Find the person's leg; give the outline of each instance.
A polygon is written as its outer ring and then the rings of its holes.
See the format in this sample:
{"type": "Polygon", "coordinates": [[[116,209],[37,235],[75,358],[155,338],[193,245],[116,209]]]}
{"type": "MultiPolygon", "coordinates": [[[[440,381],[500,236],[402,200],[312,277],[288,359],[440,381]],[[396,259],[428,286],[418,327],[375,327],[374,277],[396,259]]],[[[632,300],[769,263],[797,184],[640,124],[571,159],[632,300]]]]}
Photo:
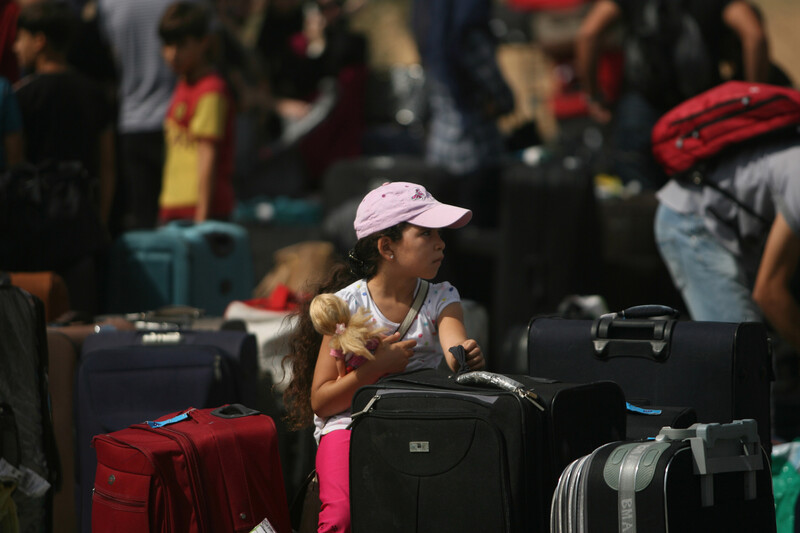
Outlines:
{"type": "Polygon", "coordinates": [[[656,243],[676,286],[680,291],[693,320],[730,322],[763,321],[762,315],[751,296],[751,287],[746,274],[735,256],[717,242],[705,227],[701,216],[678,213],[660,204],[656,214],[655,225],[656,243]]]}
{"type": "Polygon", "coordinates": [[[634,181],[638,181],[644,189],[656,190],[665,183],[666,179],[664,172],[653,157],[651,149],[651,131],[660,116],[659,112],[652,107],[642,95],[634,92],[628,92],[622,95],[615,108],[613,133],[614,143],[614,170],[625,184],[634,181]]]}
{"type": "Polygon", "coordinates": [[[316,468],[319,479],[319,483],[321,507],[319,517],[318,533],[334,532],[339,533],[349,533],[351,529],[349,487],[349,460],[350,430],[336,430],[322,436],[316,455],[316,468]]]}

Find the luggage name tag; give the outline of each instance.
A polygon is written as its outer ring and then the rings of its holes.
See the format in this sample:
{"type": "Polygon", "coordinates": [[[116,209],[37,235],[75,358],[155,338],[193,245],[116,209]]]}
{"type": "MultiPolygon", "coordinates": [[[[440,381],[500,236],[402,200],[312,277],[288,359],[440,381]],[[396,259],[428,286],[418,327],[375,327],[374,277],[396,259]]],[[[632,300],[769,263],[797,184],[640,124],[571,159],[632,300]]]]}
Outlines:
{"type": "Polygon", "coordinates": [[[631,402],[626,402],[626,410],[633,413],[651,416],[657,416],[662,414],[662,409],[649,409],[641,407],[636,406],[630,403],[631,402]]]}
{"type": "Polygon", "coordinates": [[[176,423],[185,420],[189,418],[189,411],[187,411],[171,418],[163,421],[147,421],[145,422],[149,427],[154,428],[158,428],[176,423]]]}

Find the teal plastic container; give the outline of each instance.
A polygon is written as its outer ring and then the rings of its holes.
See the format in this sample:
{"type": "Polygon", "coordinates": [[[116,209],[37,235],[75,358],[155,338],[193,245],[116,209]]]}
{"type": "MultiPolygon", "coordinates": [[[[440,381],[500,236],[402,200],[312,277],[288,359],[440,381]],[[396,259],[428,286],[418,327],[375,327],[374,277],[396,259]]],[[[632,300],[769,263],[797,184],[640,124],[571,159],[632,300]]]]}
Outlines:
{"type": "Polygon", "coordinates": [[[126,313],[150,311],[169,305],[185,305],[200,308],[209,316],[222,316],[230,301],[251,298],[254,285],[253,263],[247,230],[240,225],[217,221],[208,221],[197,224],[177,220],[154,230],[137,230],[124,233],[113,243],[108,274],[108,298],[107,313],[126,313]]]}

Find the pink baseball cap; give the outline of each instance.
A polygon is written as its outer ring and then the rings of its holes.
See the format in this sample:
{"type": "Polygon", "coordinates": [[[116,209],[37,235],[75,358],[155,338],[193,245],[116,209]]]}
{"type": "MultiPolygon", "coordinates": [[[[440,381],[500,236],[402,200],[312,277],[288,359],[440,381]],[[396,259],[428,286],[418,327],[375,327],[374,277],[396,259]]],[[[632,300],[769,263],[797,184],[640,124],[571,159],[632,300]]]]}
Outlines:
{"type": "Polygon", "coordinates": [[[354,226],[358,240],[362,238],[400,223],[405,222],[428,228],[460,228],[470,221],[472,214],[470,210],[439,202],[421,185],[405,182],[389,182],[369,192],[361,202],[357,210],[354,226]]]}

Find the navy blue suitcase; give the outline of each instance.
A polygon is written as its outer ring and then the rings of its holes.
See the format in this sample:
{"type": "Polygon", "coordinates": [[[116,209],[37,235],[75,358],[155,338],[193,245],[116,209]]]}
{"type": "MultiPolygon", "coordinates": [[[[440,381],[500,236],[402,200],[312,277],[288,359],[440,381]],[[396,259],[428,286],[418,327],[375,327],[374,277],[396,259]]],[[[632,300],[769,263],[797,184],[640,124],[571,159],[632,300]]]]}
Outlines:
{"type": "Polygon", "coordinates": [[[179,411],[189,407],[206,408],[234,402],[254,407],[257,399],[257,344],[254,334],[238,331],[108,331],[88,336],[84,342],[77,377],[75,405],[76,409],[77,501],[82,533],[91,532],[91,489],[95,480],[96,456],[90,444],[94,436],[120,430],[133,424],[155,419],[167,412],[179,411]]]}

